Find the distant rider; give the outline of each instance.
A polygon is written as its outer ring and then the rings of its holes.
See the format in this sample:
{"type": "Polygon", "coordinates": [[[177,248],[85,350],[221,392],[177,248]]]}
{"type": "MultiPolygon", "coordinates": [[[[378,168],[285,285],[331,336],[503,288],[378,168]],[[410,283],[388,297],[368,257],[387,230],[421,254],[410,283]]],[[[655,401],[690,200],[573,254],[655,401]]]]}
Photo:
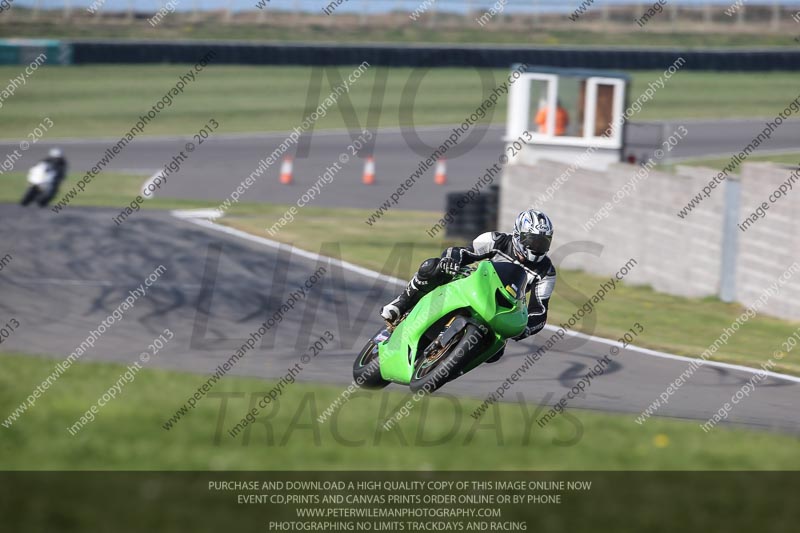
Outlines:
{"type": "Polygon", "coordinates": [[[61,184],[66,177],[67,173],[67,162],[60,148],[54,148],[49,151],[48,156],[30,170],[28,178],[30,185],[20,203],[24,206],[26,206],[35,200],[41,208],[47,206],[57,194],[61,184]]]}
{"type": "MultiPolygon", "coordinates": [[[[519,214],[514,225],[513,233],[489,232],[479,235],[469,247],[450,247],[443,252],[440,258],[431,258],[424,261],[401,294],[382,308],[381,315],[386,321],[394,325],[425,295],[437,287],[449,282],[460,268],[498,251],[515,258],[535,274],[529,272],[526,292],[530,292],[528,307],[528,324],[524,332],[513,339],[518,341],[539,332],[546,324],[549,303],[556,281],[556,271],[548,255],[553,234],[553,224],[545,213],[535,210],[528,210],[519,214]]],[[[502,350],[486,362],[496,362],[502,355],[502,350]]],[[[494,261],[506,261],[504,257],[498,256],[494,261]]]]}

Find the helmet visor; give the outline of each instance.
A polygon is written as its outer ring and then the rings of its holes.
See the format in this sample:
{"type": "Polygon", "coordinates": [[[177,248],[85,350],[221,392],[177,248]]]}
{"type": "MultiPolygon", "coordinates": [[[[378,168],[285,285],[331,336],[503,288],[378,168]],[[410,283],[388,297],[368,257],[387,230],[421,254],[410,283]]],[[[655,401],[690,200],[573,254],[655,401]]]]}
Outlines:
{"type": "Polygon", "coordinates": [[[520,233],[520,243],[527,249],[537,255],[545,254],[549,251],[552,238],[552,236],[533,233],[520,233]]]}

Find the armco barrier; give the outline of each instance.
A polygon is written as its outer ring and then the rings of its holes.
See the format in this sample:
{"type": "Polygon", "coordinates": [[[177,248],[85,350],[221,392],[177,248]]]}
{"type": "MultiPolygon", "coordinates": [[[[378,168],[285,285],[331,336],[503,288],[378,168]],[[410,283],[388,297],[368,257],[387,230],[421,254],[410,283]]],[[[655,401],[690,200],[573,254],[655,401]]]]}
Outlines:
{"type": "Polygon", "coordinates": [[[25,65],[30,63],[36,59],[40,54],[45,54],[46,58],[45,64],[52,65],[59,64],[63,65],[70,64],[72,60],[71,53],[72,48],[69,44],[58,40],[40,39],[0,39],[0,65],[25,65]]]}
{"type": "Polygon", "coordinates": [[[305,43],[252,43],[191,41],[187,42],[119,41],[87,41],[77,40],[72,42],[74,64],[103,63],[192,63],[210,48],[217,51],[214,64],[280,65],[355,65],[365,61],[374,66],[407,67],[481,67],[504,68],[519,62],[542,66],[605,69],[642,70],[659,70],[670,64],[680,55],[687,60],[685,70],[745,71],[800,70],[800,48],[783,48],[748,50],[684,50],[677,48],[635,48],[541,47],[474,46],[467,45],[417,46],[387,44],[371,45],[340,45],[305,43]]]}

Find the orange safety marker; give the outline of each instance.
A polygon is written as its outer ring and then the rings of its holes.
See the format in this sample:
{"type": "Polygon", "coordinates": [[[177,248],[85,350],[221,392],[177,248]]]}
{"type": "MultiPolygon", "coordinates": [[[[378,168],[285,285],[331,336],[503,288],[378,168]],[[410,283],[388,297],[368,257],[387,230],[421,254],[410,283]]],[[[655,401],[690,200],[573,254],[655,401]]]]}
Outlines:
{"type": "Polygon", "coordinates": [[[280,184],[291,184],[293,180],[293,159],[290,157],[285,157],[282,163],[280,174],[280,184]]]}
{"type": "Polygon", "coordinates": [[[435,184],[440,185],[445,185],[447,182],[446,158],[441,158],[437,161],[434,179],[435,184]]]}
{"type": "Polygon", "coordinates": [[[365,160],[364,170],[362,179],[363,183],[367,185],[371,185],[375,183],[375,175],[376,169],[375,160],[373,156],[368,156],[365,160]]]}

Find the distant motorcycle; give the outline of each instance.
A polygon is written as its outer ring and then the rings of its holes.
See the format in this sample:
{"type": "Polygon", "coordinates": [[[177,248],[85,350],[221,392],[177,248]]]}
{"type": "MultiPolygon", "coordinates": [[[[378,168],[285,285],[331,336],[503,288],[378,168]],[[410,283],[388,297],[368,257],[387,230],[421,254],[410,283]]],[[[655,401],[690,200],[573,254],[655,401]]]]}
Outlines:
{"type": "Polygon", "coordinates": [[[41,206],[46,205],[47,201],[51,196],[56,185],[57,171],[49,164],[43,161],[37,164],[30,169],[27,176],[27,180],[29,186],[21,201],[21,205],[26,206],[34,201],[38,201],[41,206]]]}

